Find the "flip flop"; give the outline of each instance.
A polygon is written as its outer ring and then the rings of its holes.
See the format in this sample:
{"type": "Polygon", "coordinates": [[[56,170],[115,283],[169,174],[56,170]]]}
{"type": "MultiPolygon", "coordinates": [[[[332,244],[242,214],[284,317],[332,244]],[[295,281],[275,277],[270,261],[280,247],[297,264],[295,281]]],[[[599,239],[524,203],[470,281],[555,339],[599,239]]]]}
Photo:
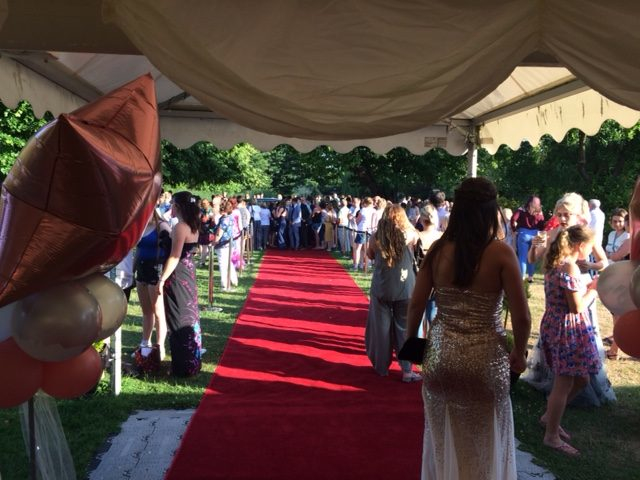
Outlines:
{"type": "Polygon", "coordinates": [[[543,444],[546,446],[557,451],[558,452],[566,456],[574,458],[580,456],[580,452],[576,449],[567,443],[563,441],[561,444],[555,445],[543,444]]]}
{"type": "MultiPolygon", "coordinates": [[[[571,440],[571,434],[565,430],[560,426],[559,429],[558,433],[560,438],[564,440],[571,440]]],[[[541,420],[539,420],[539,424],[542,428],[546,430],[546,423],[541,420]]]]}
{"type": "Polygon", "coordinates": [[[407,383],[409,383],[422,380],[422,376],[415,372],[411,372],[409,373],[403,373],[402,378],[402,382],[407,383]]]}

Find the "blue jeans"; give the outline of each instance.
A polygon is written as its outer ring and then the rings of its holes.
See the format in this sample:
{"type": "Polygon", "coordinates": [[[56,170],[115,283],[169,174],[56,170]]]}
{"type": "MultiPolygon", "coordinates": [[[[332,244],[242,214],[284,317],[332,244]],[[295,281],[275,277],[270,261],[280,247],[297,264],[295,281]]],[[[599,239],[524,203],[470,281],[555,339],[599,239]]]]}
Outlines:
{"type": "Polygon", "coordinates": [[[300,246],[300,233],[301,223],[293,223],[289,225],[289,237],[290,247],[297,250],[300,246]]]}
{"type": "Polygon", "coordinates": [[[281,249],[285,249],[286,247],[285,233],[287,224],[286,219],[287,218],[280,218],[279,221],[278,227],[277,238],[278,248],[281,249]]]}
{"type": "Polygon", "coordinates": [[[532,277],[535,271],[535,264],[528,263],[527,258],[532,239],[537,235],[538,230],[534,229],[519,228],[517,231],[517,253],[522,277],[526,275],[532,277]]]}

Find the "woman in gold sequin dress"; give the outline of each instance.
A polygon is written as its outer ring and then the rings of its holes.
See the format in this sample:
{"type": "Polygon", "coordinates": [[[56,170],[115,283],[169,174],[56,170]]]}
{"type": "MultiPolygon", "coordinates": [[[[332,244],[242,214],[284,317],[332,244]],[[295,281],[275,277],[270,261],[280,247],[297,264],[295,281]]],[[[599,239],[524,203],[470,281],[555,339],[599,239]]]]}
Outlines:
{"type": "Polygon", "coordinates": [[[416,336],[428,297],[434,289],[438,312],[429,330],[423,366],[423,395],[425,414],[422,479],[516,479],[516,471],[513,421],[509,390],[509,369],[520,372],[525,370],[525,352],[530,329],[530,319],[517,259],[512,248],[497,239],[500,230],[496,188],[488,179],[471,178],[464,181],[457,190],[447,229],[430,250],[418,275],[408,314],[408,336],[416,336]],[[503,291],[509,300],[515,344],[511,353],[507,352],[502,317],[503,291]]]}

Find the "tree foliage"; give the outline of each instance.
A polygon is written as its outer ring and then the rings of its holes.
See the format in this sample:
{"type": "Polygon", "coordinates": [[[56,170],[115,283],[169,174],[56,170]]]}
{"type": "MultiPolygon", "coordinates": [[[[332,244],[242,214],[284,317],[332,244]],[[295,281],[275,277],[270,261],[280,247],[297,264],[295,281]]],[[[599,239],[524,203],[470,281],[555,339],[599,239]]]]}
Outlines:
{"type": "Polygon", "coordinates": [[[589,137],[576,129],[570,130],[560,143],[546,135],[535,148],[525,141],[516,152],[503,145],[493,157],[481,149],[479,157],[479,173],[492,179],[498,187],[503,203],[511,207],[522,205],[528,196],[535,193],[540,195],[544,208],[548,213],[552,211],[556,201],[563,193],[573,191],[580,193],[585,199],[598,198],[602,203],[602,209],[609,213],[615,208],[628,205],[635,181],[640,173],[640,123],[626,130],[614,121],[606,121],[596,135],[589,137]]]}
{"type": "Polygon", "coordinates": [[[38,119],[34,114],[29,102],[24,101],[19,103],[15,109],[9,109],[0,103],[0,181],[3,181],[6,176],[13,165],[17,157],[26,144],[30,137],[41,127],[53,118],[48,112],[42,119],[38,119]]]}
{"type": "MultiPolygon", "coordinates": [[[[321,146],[309,152],[298,152],[289,145],[281,145],[268,152],[261,152],[247,144],[240,144],[228,150],[221,150],[206,142],[199,142],[186,149],[180,149],[165,140],[161,143],[162,170],[166,186],[180,186],[201,192],[226,192],[230,194],[261,193],[271,196],[278,194],[303,194],[339,192],[360,195],[380,195],[394,200],[406,194],[424,198],[434,189],[440,189],[452,196],[454,189],[466,176],[467,166],[466,156],[453,156],[436,148],[423,155],[415,155],[403,148],[396,148],[384,154],[378,154],[365,147],[358,147],[347,153],[341,153],[328,146],[321,146]]],[[[540,195],[546,211],[551,211],[555,202],[565,191],[577,191],[587,198],[599,198],[605,212],[628,204],[635,180],[640,172],[640,123],[627,129],[612,121],[606,121],[596,135],[589,137],[576,129],[569,131],[561,143],[544,136],[536,147],[525,141],[515,152],[504,145],[493,156],[481,149],[478,156],[478,173],[492,179],[498,187],[502,204],[511,207],[519,206],[533,193],[540,195]]],[[[47,121],[52,119],[51,114],[37,120],[28,102],[21,102],[16,109],[9,109],[0,104],[0,179],[4,179],[27,140],[47,121]]]]}

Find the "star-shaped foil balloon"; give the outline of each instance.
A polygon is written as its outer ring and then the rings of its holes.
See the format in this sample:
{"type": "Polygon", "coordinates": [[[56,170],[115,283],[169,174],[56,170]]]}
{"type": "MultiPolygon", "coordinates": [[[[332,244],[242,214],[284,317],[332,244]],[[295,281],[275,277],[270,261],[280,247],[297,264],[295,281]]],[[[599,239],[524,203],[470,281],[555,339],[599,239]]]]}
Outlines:
{"type": "Polygon", "coordinates": [[[118,263],[138,241],[153,210],[160,190],[159,127],[154,82],[148,73],[72,113],[62,115],[42,128],[26,145],[2,186],[0,202],[0,307],[55,284],[107,270],[118,263]]]}

